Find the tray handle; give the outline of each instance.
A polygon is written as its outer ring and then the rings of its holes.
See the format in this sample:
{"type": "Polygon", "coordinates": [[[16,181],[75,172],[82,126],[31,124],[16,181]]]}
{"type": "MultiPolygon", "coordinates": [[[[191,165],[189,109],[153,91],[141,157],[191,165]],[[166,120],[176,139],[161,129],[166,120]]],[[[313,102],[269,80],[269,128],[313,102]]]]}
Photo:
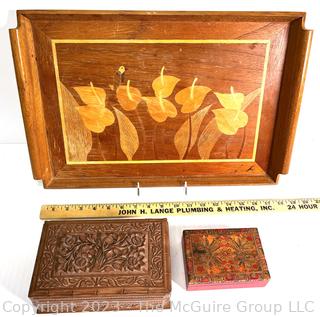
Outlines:
{"type": "Polygon", "coordinates": [[[289,169],[290,162],[294,141],[295,134],[302,98],[311,44],[313,31],[304,29],[305,15],[292,21],[290,26],[288,38],[288,45],[286,53],[286,61],[284,68],[278,105],[278,109],[277,120],[275,126],[273,143],[269,169],[269,174],[273,180],[277,182],[279,174],[287,174],[289,169]]]}
{"type": "Polygon", "coordinates": [[[46,138],[46,134],[43,111],[38,72],[36,61],[36,56],[33,44],[33,36],[32,27],[29,19],[22,14],[18,14],[18,25],[16,29],[10,29],[9,32],[15,69],[20,100],[30,158],[32,169],[34,179],[44,179],[49,169],[44,169],[43,162],[46,158],[49,163],[48,148],[46,138]]]}

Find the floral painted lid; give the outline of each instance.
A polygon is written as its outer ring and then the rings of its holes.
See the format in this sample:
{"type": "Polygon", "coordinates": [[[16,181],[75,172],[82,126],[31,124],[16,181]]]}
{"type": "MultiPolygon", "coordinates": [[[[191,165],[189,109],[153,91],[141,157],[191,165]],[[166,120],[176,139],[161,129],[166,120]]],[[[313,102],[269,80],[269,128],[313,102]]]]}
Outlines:
{"type": "Polygon", "coordinates": [[[185,230],[183,236],[187,284],[187,289],[199,289],[222,288],[236,287],[263,286],[268,282],[270,276],[259,236],[257,228],[242,228],[240,229],[219,229],[197,230],[185,230]]]}

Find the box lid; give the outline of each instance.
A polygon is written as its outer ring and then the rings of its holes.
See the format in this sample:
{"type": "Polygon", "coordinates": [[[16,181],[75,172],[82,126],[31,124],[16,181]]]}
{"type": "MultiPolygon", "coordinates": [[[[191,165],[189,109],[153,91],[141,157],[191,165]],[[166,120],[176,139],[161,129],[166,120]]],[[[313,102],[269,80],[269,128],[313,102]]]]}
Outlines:
{"type": "Polygon", "coordinates": [[[171,278],[168,228],[166,219],[132,220],[96,221],[91,220],[71,221],[49,221],[44,224],[42,235],[29,293],[29,297],[33,299],[48,299],[58,298],[62,299],[79,298],[119,298],[123,300],[127,298],[158,298],[171,293],[171,278]]]}
{"type": "Polygon", "coordinates": [[[186,180],[189,185],[208,184],[236,184],[275,183],[279,174],[287,174],[302,94],[312,32],[304,29],[305,13],[297,12],[129,12],[92,11],[18,11],[18,28],[10,30],[14,58],[22,108],[34,177],[43,180],[45,187],[110,187],[139,186],[182,185],[186,180]]]}
{"type": "Polygon", "coordinates": [[[241,287],[252,286],[263,286],[269,281],[270,276],[258,232],[257,228],[243,228],[239,229],[219,229],[197,230],[185,230],[183,233],[183,241],[184,247],[187,289],[209,289],[210,287],[217,288],[236,287],[238,283],[241,287]]]}

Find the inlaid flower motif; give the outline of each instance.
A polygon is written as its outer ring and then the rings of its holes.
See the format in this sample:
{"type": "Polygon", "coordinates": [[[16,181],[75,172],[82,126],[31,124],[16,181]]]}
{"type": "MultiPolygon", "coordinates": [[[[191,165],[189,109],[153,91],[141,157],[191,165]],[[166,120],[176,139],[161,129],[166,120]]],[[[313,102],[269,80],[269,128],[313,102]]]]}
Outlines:
{"type": "MultiPolygon", "coordinates": [[[[77,106],[75,108],[79,113],[86,128],[91,131],[96,133],[100,133],[104,131],[106,126],[111,126],[115,121],[117,119],[119,131],[120,142],[120,146],[123,152],[126,156],[128,160],[131,160],[138,149],[139,145],[139,137],[136,128],[129,118],[116,107],[112,107],[113,112],[106,107],[106,92],[103,88],[95,87],[90,81],[90,86],[83,86],[73,87],[78,94],[82,102],[86,104],[85,106],[77,106]]],[[[134,110],[141,100],[141,95],[138,89],[130,86],[130,82],[129,79],[126,86],[120,85],[117,90],[117,94],[118,100],[122,108],[126,110],[134,110]]],[[[111,91],[114,88],[110,87],[111,91]]]]}
{"type": "Polygon", "coordinates": [[[165,98],[169,97],[172,93],[176,85],[180,80],[180,79],[174,76],[166,75],[164,75],[164,72],[165,68],[163,65],[160,72],[160,76],[154,79],[152,83],[152,87],[157,97],[165,98]]]}
{"type": "Polygon", "coordinates": [[[140,90],[134,87],[130,86],[130,80],[128,80],[126,85],[122,85],[118,86],[116,93],[118,101],[122,108],[127,111],[135,110],[140,102],[141,102],[142,98],[140,90]]]}
{"type": "Polygon", "coordinates": [[[166,121],[168,117],[173,118],[177,116],[177,111],[175,106],[172,102],[167,99],[172,93],[176,85],[180,80],[180,79],[174,76],[164,75],[164,71],[165,67],[163,66],[160,72],[160,76],[153,80],[152,87],[154,91],[155,96],[149,96],[141,98],[145,101],[150,115],[155,121],[160,123],[166,121]]]}
{"type": "Polygon", "coordinates": [[[102,133],[106,126],[109,126],[113,124],[115,120],[113,113],[108,109],[107,109],[105,104],[106,100],[106,93],[103,88],[95,87],[91,81],[89,86],[83,86],[73,87],[78,94],[85,106],[76,107],[76,109],[79,113],[83,122],[87,129],[91,131],[97,133],[102,133]]]}
{"type": "Polygon", "coordinates": [[[172,118],[176,117],[177,113],[176,107],[175,107],[173,103],[166,99],[159,97],[143,97],[143,100],[146,102],[149,114],[154,120],[160,123],[166,121],[168,117],[172,118]]]}
{"type": "Polygon", "coordinates": [[[176,94],[175,99],[178,104],[182,105],[181,112],[184,113],[190,113],[195,111],[201,106],[203,101],[206,96],[211,90],[211,88],[205,86],[195,85],[195,84],[198,79],[199,78],[195,78],[191,86],[183,89],[176,94]]]}
{"type": "MultiPolygon", "coordinates": [[[[92,136],[86,130],[97,133],[103,133],[106,127],[115,124],[119,131],[118,138],[121,150],[128,160],[134,160],[136,154],[140,147],[140,135],[150,131],[144,127],[144,115],[140,116],[145,109],[156,123],[163,123],[169,118],[174,118],[178,116],[178,109],[183,119],[181,124],[179,124],[173,138],[173,142],[179,159],[183,160],[194,155],[193,150],[196,145],[200,159],[210,159],[211,153],[221,135],[235,135],[240,128],[244,128],[248,123],[249,118],[245,110],[256,98],[261,92],[260,87],[246,95],[235,91],[231,85],[230,93],[215,92],[211,87],[196,84],[199,78],[194,77],[191,85],[175,93],[180,78],[165,74],[165,66],[161,68],[159,76],[152,81],[153,95],[143,95],[139,89],[131,85],[131,80],[124,80],[126,69],[123,65],[118,68],[116,73],[119,77],[119,85],[115,81],[107,86],[111,90],[106,90],[100,87],[95,87],[91,81],[89,86],[72,87],[79,97],[75,99],[72,93],[68,96],[65,92],[63,97],[66,105],[69,101],[74,112],[72,116],[79,121],[71,120],[73,126],[80,125],[81,138],[78,137],[79,131],[75,131],[69,143],[82,142],[85,133],[85,140],[89,144],[83,153],[78,150],[81,146],[76,146],[77,156],[87,158],[89,152],[92,147],[92,136]],[[212,104],[204,105],[207,96],[210,92],[214,93],[222,107],[218,109],[212,109],[212,104]],[[146,104],[135,114],[127,114],[127,112],[135,110],[142,101],[146,104]],[[108,104],[106,91],[111,93],[108,104]],[[139,120],[132,121],[131,118],[138,116],[139,120]]],[[[244,130],[240,150],[237,157],[241,157],[246,141],[246,131],[244,130]]],[[[113,130],[108,129],[108,133],[118,134],[113,130]]],[[[174,120],[174,127],[179,122],[179,120],[174,120]]],[[[99,147],[100,151],[103,158],[103,148],[99,147]]],[[[226,157],[228,158],[228,150],[226,145],[226,157]]]]}
{"type": "Polygon", "coordinates": [[[245,100],[245,95],[242,93],[235,93],[233,87],[231,87],[231,93],[229,94],[218,93],[216,92],[214,93],[217,97],[219,101],[223,108],[213,110],[218,128],[223,134],[229,135],[233,135],[237,133],[238,129],[246,126],[248,122],[248,117],[247,113],[242,110],[243,105],[245,100]]]}

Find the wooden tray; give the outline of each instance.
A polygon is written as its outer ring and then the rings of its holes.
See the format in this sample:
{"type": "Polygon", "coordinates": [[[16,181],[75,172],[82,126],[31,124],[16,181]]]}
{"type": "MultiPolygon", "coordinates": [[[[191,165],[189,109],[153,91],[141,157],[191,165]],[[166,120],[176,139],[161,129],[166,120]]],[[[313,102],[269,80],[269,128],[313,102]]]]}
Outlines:
{"type": "Polygon", "coordinates": [[[189,185],[276,183],[279,174],[287,174],[301,99],[312,32],[304,29],[305,13],[277,12],[128,12],[92,11],[18,11],[18,28],[10,31],[15,66],[34,179],[42,179],[45,187],[105,187],[143,186],[180,185],[187,181],[189,185]]]}

